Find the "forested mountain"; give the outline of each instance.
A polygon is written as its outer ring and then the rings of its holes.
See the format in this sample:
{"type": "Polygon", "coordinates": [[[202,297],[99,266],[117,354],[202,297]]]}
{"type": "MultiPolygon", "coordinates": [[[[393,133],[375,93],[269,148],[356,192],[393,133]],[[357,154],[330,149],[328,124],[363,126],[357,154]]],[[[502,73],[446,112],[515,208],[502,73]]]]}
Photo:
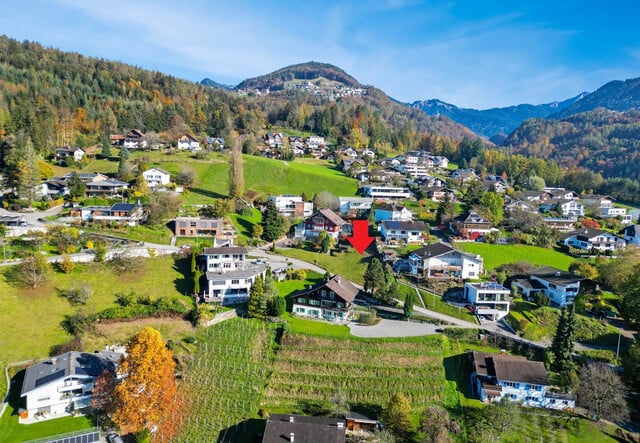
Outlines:
{"type": "Polygon", "coordinates": [[[202,85],[214,88],[228,89],[232,89],[234,87],[227,85],[221,84],[211,79],[207,78],[205,78],[199,83],[202,85]]]}
{"type": "Polygon", "coordinates": [[[411,106],[421,109],[429,115],[444,115],[467,127],[477,134],[490,138],[495,144],[500,144],[504,138],[521,124],[524,120],[532,118],[543,118],[560,111],[585,97],[588,93],[583,93],[575,97],[562,101],[538,105],[522,104],[514,106],[481,110],[469,108],[460,108],[454,105],[435,99],[412,102],[411,106]]]}
{"type": "Polygon", "coordinates": [[[607,177],[625,177],[640,180],[640,111],[616,112],[600,108],[596,110],[575,115],[558,120],[548,119],[535,119],[527,120],[504,141],[504,145],[510,148],[513,152],[554,160],[568,168],[579,166],[588,168],[607,177]]]}
{"type": "Polygon", "coordinates": [[[580,113],[594,110],[598,108],[603,108],[615,111],[624,111],[640,109],[640,78],[637,78],[624,81],[612,81],[604,85],[594,92],[586,96],[582,99],[559,111],[550,116],[552,118],[562,118],[580,113]]]}
{"type": "MultiPolygon", "coordinates": [[[[212,135],[228,138],[240,134],[248,134],[247,140],[258,141],[266,129],[276,126],[313,132],[328,137],[330,141],[355,146],[373,146],[380,149],[416,149],[425,137],[441,144],[451,138],[476,137],[468,129],[445,118],[428,117],[422,111],[394,103],[381,91],[368,86],[366,95],[334,98],[309,94],[299,90],[284,91],[268,94],[243,93],[207,87],[158,72],[150,71],[124,64],[44,47],[38,43],[17,41],[4,36],[0,40],[0,139],[8,134],[29,136],[37,153],[47,157],[58,146],[69,144],[83,146],[102,143],[107,133],[115,133],[134,128],[140,129],[149,136],[172,142],[187,131],[197,136],[212,135]]],[[[335,80],[360,85],[351,77],[327,66],[314,63],[297,66],[300,72],[321,73],[335,80]]]]}
{"type": "Polygon", "coordinates": [[[285,67],[268,74],[244,80],[235,87],[238,89],[254,89],[263,90],[270,89],[272,90],[283,89],[284,83],[296,80],[305,80],[307,81],[322,78],[340,83],[345,86],[356,88],[364,87],[354,78],[341,69],[330,64],[315,62],[308,62],[285,67]]]}

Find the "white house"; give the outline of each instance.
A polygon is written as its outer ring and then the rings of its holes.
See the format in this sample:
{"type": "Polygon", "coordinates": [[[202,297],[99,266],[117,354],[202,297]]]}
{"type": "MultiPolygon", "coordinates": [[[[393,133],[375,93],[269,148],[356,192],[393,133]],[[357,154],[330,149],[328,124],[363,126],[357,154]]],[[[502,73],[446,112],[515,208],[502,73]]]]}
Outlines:
{"type": "Polygon", "coordinates": [[[545,211],[557,211],[561,213],[564,217],[573,217],[584,216],[584,205],[575,199],[553,198],[543,202],[540,206],[540,210],[545,211]]]}
{"type": "Polygon", "coordinates": [[[601,230],[589,228],[582,228],[567,234],[562,238],[561,243],[567,246],[583,250],[613,251],[623,249],[626,247],[626,243],[625,239],[609,232],[601,230]]]}
{"type": "Polygon", "coordinates": [[[473,278],[477,278],[483,273],[483,258],[479,255],[459,251],[444,243],[439,242],[424,247],[414,251],[409,255],[409,262],[412,275],[421,275],[427,278],[461,278],[466,279],[473,278]]]}
{"type": "Polygon", "coordinates": [[[269,200],[273,202],[281,215],[288,217],[310,217],[313,213],[313,202],[304,202],[301,196],[286,194],[287,195],[270,196],[269,200]]]}
{"type": "Polygon", "coordinates": [[[523,297],[528,298],[532,296],[536,293],[543,293],[556,305],[560,307],[573,303],[580,290],[581,282],[585,279],[572,273],[569,273],[549,266],[540,268],[529,272],[529,280],[519,279],[513,280],[512,284],[523,297]]]}
{"type": "Polygon", "coordinates": [[[417,164],[407,163],[408,164],[401,165],[397,167],[399,171],[410,176],[414,178],[423,178],[429,176],[427,167],[421,164],[417,164]]]}
{"type": "Polygon", "coordinates": [[[362,187],[364,195],[368,197],[390,199],[399,199],[410,198],[412,194],[409,188],[401,187],[388,186],[378,185],[367,185],[362,187]]]}
{"type": "Polygon", "coordinates": [[[115,372],[116,364],[123,354],[107,351],[92,353],[71,351],[28,367],[25,372],[21,393],[21,397],[26,399],[26,417],[21,414],[20,421],[26,423],[30,423],[34,420],[51,419],[70,415],[73,411],[80,411],[90,407],[92,390],[97,377],[106,370],[115,372]]]}
{"type": "Polygon", "coordinates": [[[338,197],[339,203],[339,213],[342,215],[356,215],[363,212],[370,210],[372,206],[373,202],[373,198],[367,197],[344,197],[340,196],[342,197],[338,197]]]}
{"type": "Polygon", "coordinates": [[[375,221],[376,223],[380,222],[384,220],[403,221],[411,221],[413,216],[412,212],[409,209],[402,205],[394,203],[389,203],[387,204],[377,205],[374,211],[375,221]]]}
{"type": "Polygon", "coordinates": [[[380,230],[385,242],[398,241],[410,244],[424,244],[424,235],[428,232],[428,228],[424,222],[418,221],[403,221],[383,220],[380,226],[380,230]]]}
{"type": "Polygon", "coordinates": [[[626,227],[619,232],[629,244],[640,245],[640,224],[635,224],[626,227]]]}
{"type": "Polygon", "coordinates": [[[474,307],[474,311],[476,315],[490,316],[492,321],[498,321],[505,317],[509,313],[510,297],[510,290],[495,282],[470,283],[466,282],[464,288],[464,298],[474,307]]]}
{"type": "Polygon", "coordinates": [[[72,158],[76,162],[80,162],[85,155],[85,151],[78,147],[63,146],[57,148],[55,156],[58,161],[62,160],[66,160],[68,158],[72,158]]]}
{"type": "Polygon", "coordinates": [[[157,187],[162,188],[167,186],[170,182],[170,173],[163,169],[156,167],[154,167],[144,171],[142,174],[149,188],[155,188],[157,187]]]}
{"type": "Polygon", "coordinates": [[[177,140],[177,148],[180,150],[196,151],[200,150],[200,143],[196,138],[189,134],[185,134],[177,140]]]}
{"type": "Polygon", "coordinates": [[[575,407],[575,398],[571,395],[552,388],[543,362],[527,360],[523,357],[510,356],[505,354],[492,354],[475,351],[470,351],[469,355],[472,366],[472,372],[471,376],[472,388],[479,399],[485,402],[498,402],[504,398],[527,406],[561,410],[575,407]]]}
{"type": "Polygon", "coordinates": [[[251,264],[246,259],[247,249],[243,247],[226,246],[220,247],[205,248],[204,253],[206,260],[206,276],[208,285],[203,298],[207,302],[219,302],[223,305],[231,305],[248,301],[250,289],[258,276],[265,277],[267,266],[263,264],[251,264]]]}
{"type": "Polygon", "coordinates": [[[609,206],[605,206],[605,207],[600,208],[600,215],[603,217],[622,217],[626,215],[627,215],[627,208],[609,206]]]}

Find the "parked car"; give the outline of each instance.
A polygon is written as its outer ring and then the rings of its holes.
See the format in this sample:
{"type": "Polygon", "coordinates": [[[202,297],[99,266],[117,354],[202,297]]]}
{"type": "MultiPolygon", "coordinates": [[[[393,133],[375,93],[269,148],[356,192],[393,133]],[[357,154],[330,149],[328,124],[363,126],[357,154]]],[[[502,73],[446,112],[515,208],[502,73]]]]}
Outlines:
{"type": "Polygon", "coordinates": [[[112,432],[108,434],[107,433],[106,439],[108,443],[124,443],[122,438],[116,433],[112,432]]]}

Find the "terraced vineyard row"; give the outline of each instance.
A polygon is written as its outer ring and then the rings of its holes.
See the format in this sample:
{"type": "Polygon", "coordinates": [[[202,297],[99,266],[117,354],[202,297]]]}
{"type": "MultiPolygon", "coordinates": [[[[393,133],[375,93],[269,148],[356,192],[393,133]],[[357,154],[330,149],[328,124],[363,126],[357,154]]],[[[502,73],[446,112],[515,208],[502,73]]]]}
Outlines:
{"type": "Polygon", "coordinates": [[[269,371],[269,355],[275,331],[262,322],[255,320],[232,319],[203,330],[198,339],[198,349],[187,373],[180,392],[189,398],[180,399],[190,409],[182,422],[180,434],[176,441],[187,442],[219,441],[221,442],[242,441],[241,435],[254,433],[253,429],[248,429],[245,420],[255,416],[260,404],[261,393],[269,371]]]}
{"type": "Polygon", "coordinates": [[[375,341],[330,339],[285,333],[273,364],[273,372],[263,398],[263,407],[268,410],[294,410],[302,404],[310,402],[323,403],[339,392],[343,393],[351,406],[374,407],[383,407],[394,392],[403,392],[408,396],[413,406],[418,408],[435,403],[441,403],[445,400],[447,383],[445,379],[442,361],[443,345],[441,337],[436,336],[375,341]]]}

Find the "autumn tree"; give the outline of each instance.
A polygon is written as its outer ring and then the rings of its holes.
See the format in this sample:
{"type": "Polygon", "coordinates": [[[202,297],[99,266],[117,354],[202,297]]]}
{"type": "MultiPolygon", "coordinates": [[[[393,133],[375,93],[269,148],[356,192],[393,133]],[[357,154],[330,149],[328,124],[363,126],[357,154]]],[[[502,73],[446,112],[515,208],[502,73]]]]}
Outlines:
{"type": "Polygon", "coordinates": [[[117,370],[119,380],[113,391],[113,404],[111,418],[124,432],[136,432],[150,428],[158,423],[174,398],[177,386],[174,372],[175,368],[172,353],[167,347],[161,336],[160,332],[150,327],[146,327],[129,341],[126,347],[126,355],[122,360],[117,370]]]}
{"type": "Polygon", "coordinates": [[[381,415],[381,418],[385,425],[393,434],[402,439],[407,435],[411,424],[410,413],[411,415],[411,406],[409,401],[403,393],[398,392],[392,395],[387,406],[383,411],[381,415]]]}
{"type": "Polygon", "coordinates": [[[495,225],[501,223],[504,217],[503,206],[504,208],[504,200],[500,195],[494,192],[484,192],[479,201],[478,212],[490,221],[495,225]]]}
{"type": "Polygon", "coordinates": [[[617,423],[621,423],[627,420],[629,416],[629,412],[625,397],[625,388],[621,379],[609,365],[601,362],[596,362],[587,364],[579,370],[579,386],[576,392],[578,405],[586,409],[592,416],[596,420],[609,420],[617,423]]]}
{"type": "Polygon", "coordinates": [[[231,152],[231,157],[229,173],[229,189],[228,196],[231,198],[238,197],[242,195],[244,191],[244,184],[243,163],[240,139],[236,139],[231,152]]]}

